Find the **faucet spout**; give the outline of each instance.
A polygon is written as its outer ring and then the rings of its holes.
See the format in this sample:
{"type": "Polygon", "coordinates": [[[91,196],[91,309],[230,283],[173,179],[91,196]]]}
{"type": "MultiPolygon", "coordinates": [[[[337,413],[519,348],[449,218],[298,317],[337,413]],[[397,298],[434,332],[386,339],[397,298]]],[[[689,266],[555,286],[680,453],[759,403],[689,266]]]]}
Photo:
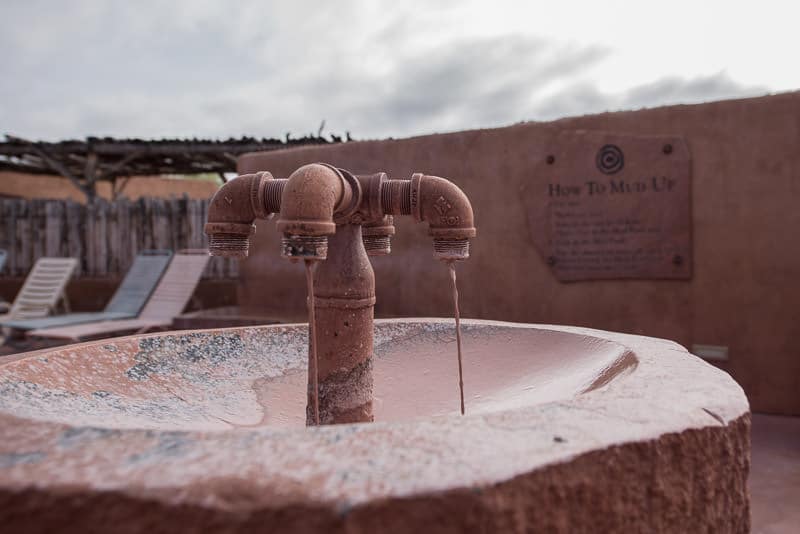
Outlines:
{"type": "Polygon", "coordinates": [[[437,259],[448,260],[463,260],[469,258],[469,239],[476,236],[472,206],[468,198],[460,188],[450,181],[444,178],[417,173],[411,177],[411,211],[416,221],[428,221],[429,235],[433,237],[434,245],[434,255],[437,259]]]}
{"type": "Polygon", "coordinates": [[[279,210],[281,193],[286,180],[275,180],[269,172],[242,175],[224,184],[213,196],[208,208],[207,223],[203,229],[209,237],[209,251],[212,256],[226,256],[243,258],[248,256],[250,238],[255,231],[255,219],[266,219],[279,210]]]}
{"type": "Polygon", "coordinates": [[[353,175],[327,164],[316,163],[303,166],[290,175],[282,194],[280,216],[276,228],[284,234],[282,245],[282,253],[286,258],[295,259],[324,260],[327,256],[327,237],[335,233],[337,221],[347,217],[356,210],[361,199],[361,190],[358,182],[353,175]]]}
{"type": "Polygon", "coordinates": [[[472,206],[468,198],[460,188],[445,178],[417,173],[409,180],[387,180],[383,185],[381,196],[384,213],[395,215],[412,215],[417,222],[428,222],[429,235],[433,237],[435,258],[447,261],[468,259],[469,255],[469,240],[476,235],[472,206]]]}

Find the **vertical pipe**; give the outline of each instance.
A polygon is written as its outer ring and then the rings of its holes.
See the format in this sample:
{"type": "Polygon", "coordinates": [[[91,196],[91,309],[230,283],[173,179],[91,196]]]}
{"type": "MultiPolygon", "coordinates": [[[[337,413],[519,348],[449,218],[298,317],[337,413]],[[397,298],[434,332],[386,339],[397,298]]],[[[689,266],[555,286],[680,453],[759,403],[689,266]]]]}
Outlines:
{"type": "MultiPolygon", "coordinates": [[[[372,421],[373,377],[373,325],[375,294],[374,273],[362,241],[361,226],[345,224],[337,226],[336,233],[330,236],[327,260],[319,262],[314,278],[318,368],[318,395],[320,424],[330,424],[372,421]]],[[[309,376],[309,402],[307,408],[307,424],[313,424],[314,418],[311,377],[309,376]]]]}

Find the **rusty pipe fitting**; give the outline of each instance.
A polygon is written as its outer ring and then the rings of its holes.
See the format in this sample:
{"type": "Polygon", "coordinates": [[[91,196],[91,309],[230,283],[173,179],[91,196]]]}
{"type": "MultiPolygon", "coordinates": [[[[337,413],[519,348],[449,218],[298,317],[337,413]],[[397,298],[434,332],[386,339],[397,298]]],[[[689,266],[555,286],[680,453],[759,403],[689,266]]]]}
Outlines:
{"type": "Polygon", "coordinates": [[[470,243],[468,238],[455,239],[445,238],[433,238],[434,258],[445,261],[460,260],[465,260],[469,258],[469,247],[470,243]]]}
{"type": "Polygon", "coordinates": [[[469,199],[458,186],[444,178],[416,173],[410,181],[409,190],[410,211],[416,222],[427,221],[429,226],[429,235],[433,237],[434,245],[434,257],[443,260],[463,260],[469,258],[469,240],[476,235],[473,212],[469,199]]]}
{"type": "Polygon", "coordinates": [[[429,225],[429,235],[435,238],[448,239],[468,239],[476,236],[476,232],[472,208],[469,200],[459,187],[444,178],[417,173],[412,176],[410,187],[410,205],[411,213],[417,222],[427,221],[429,225]]]}
{"type": "Polygon", "coordinates": [[[267,219],[280,208],[280,193],[286,180],[275,180],[269,172],[261,172],[253,174],[242,175],[224,184],[213,196],[208,208],[207,223],[203,229],[209,237],[209,253],[214,256],[247,257],[250,237],[255,231],[255,219],[267,219]]]}
{"type": "Polygon", "coordinates": [[[351,216],[347,222],[351,224],[358,224],[362,226],[362,238],[364,246],[369,256],[388,255],[391,251],[391,239],[395,232],[392,215],[384,215],[382,203],[382,193],[384,186],[388,181],[385,173],[381,172],[370,175],[357,175],[362,192],[362,199],[356,213],[351,216]]]}
{"type": "Polygon", "coordinates": [[[307,259],[324,260],[327,256],[327,236],[335,233],[337,220],[348,217],[355,212],[361,200],[361,190],[358,180],[351,174],[324,163],[316,163],[302,166],[290,176],[282,192],[280,215],[277,225],[278,230],[284,234],[282,245],[282,256],[292,259],[307,259]]]}
{"type": "Polygon", "coordinates": [[[411,215],[411,180],[387,180],[381,183],[380,196],[381,206],[384,213],[392,215],[411,215]]]}
{"type": "Polygon", "coordinates": [[[387,215],[377,221],[366,223],[362,225],[362,238],[364,246],[368,255],[372,256],[387,255],[391,253],[391,239],[395,232],[395,228],[393,222],[393,216],[387,215]]]}
{"type": "Polygon", "coordinates": [[[381,185],[381,205],[384,213],[394,215],[412,215],[417,222],[427,221],[429,225],[429,234],[434,238],[434,257],[443,260],[461,260],[469,258],[469,239],[476,235],[473,213],[469,199],[455,184],[443,178],[417,173],[409,180],[386,180],[381,185]]]}

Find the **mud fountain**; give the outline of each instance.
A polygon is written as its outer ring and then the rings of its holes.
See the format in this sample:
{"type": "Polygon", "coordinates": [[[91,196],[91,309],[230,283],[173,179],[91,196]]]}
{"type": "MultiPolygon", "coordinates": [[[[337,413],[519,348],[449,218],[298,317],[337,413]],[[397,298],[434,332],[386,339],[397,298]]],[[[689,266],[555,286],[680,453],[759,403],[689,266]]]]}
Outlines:
{"type": "Polygon", "coordinates": [[[671,341],[580,328],[471,320],[433,319],[373,320],[376,284],[368,256],[390,253],[394,216],[408,215],[429,225],[434,257],[446,264],[440,269],[432,262],[431,274],[455,285],[456,261],[467,259],[475,232],[470,202],[458,187],[442,178],[415,173],[410,180],[389,179],[383,172],[361,177],[325,164],[302,166],[285,181],[264,173],[243,176],[226,184],[213,199],[206,228],[212,254],[246,256],[254,221],[276,215],[284,257],[306,264],[310,323],[134,336],[30,353],[0,366],[0,532],[244,532],[277,531],[320,532],[748,532],[749,512],[746,484],[749,462],[749,411],[746,397],[733,380],[671,341]]]}
{"type": "Polygon", "coordinates": [[[308,422],[314,424],[369,422],[373,420],[373,377],[375,278],[368,256],[390,254],[394,215],[412,215],[417,222],[428,222],[435,257],[449,263],[455,292],[455,262],[469,257],[469,239],[476,235],[471,205],[462,191],[449,181],[439,177],[416,174],[409,180],[389,180],[384,172],[362,177],[323,163],[300,167],[289,179],[275,179],[267,172],[243,176],[218,192],[211,204],[205,229],[210,239],[210,254],[243,257],[247,255],[255,218],[265,219],[279,212],[277,227],[283,234],[281,255],[292,260],[305,262],[309,297],[308,422]]]}

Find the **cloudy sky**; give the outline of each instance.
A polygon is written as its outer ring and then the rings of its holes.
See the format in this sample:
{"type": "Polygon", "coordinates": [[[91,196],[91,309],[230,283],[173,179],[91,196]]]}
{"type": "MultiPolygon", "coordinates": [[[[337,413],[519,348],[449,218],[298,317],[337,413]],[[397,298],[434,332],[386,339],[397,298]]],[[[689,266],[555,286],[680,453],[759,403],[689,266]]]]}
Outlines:
{"type": "Polygon", "coordinates": [[[0,0],[0,132],[51,140],[98,135],[157,137],[298,136],[316,131],[324,118],[326,133],[351,131],[354,138],[394,137],[491,126],[596,112],[764,94],[799,89],[800,1],[721,1],[595,1],[468,1],[331,0],[327,1],[208,0],[0,0]]]}

